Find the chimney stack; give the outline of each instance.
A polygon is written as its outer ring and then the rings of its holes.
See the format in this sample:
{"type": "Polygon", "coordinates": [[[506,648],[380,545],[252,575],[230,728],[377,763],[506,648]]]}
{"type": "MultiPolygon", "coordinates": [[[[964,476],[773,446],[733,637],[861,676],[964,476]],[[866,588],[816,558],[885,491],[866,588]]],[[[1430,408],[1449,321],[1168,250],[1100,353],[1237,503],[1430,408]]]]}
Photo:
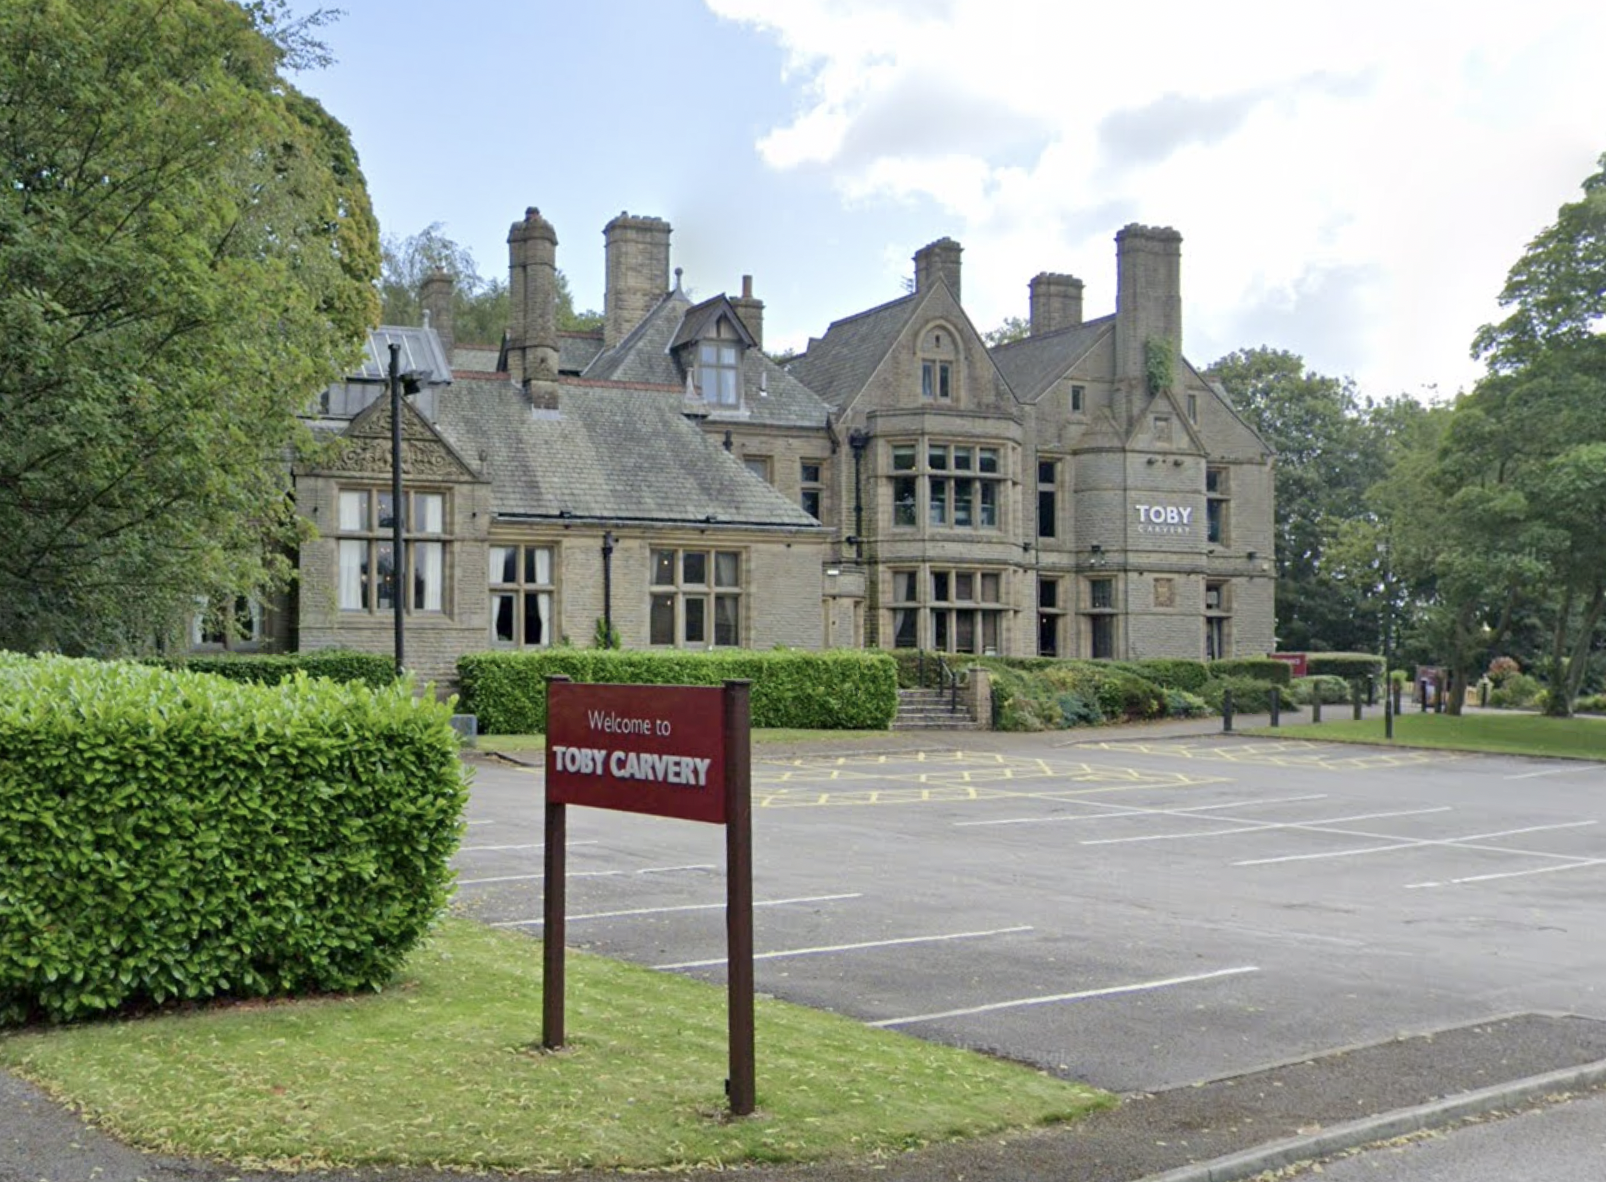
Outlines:
{"type": "Polygon", "coordinates": [[[454,333],[453,297],[455,284],[450,274],[442,269],[437,268],[420,284],[420,302],[426,317],[426,324],[434,329],[439,340],[446,358],[450,362],[455,342],[454,333]]]}
{"type": "Polygon", "coordinates": [[[1083,321],[1083,281],[1071,275],[1042,272],[1029,282],[1030,300],[1030,335],[1037,336],[1060,329],[1080,325],[1083,321]]]}
{"type": "Polygon", "coordinates": [[[763,349],[763,323],[764,303],[753,296],[753,284],[751,275],[743,275],[742,280],[742,292],[740,298],[731,300],[731,305],[754,340],[759,349],[763,349]]]}
{"type": "Polygon", "coordinates": [[[961,244],[945,236],[925,246],[914,255],[916,292],[926,292],[939,277],[946,283],[956,303],[961,301],[961,244]]]}
{"type": "Polygon", "coordinates": [[[523,221],[513,224],[509,232],[510,264],[509,289],[510,294],[509,365],[512,378],[528,387],[533,382],[555,382],[558,372],[558,342],[556,326],[556,232],[535,207],[529,207],[523,221]]]}
{"type": "Polygon", "coordinates": [[[654,217],[635,217],[623,212],[605,226],[606,274],[604,348],[612,348],[634,329],[668,291],[671,227],[667,221],[654,217]]]}
{"type": "Polygon", "coordinates": [[[1129,224],[1116,234],[1117,252],[1116,346],[1117,380],[1136,379],[1136,386],[1144,387],[1147,341],[1159,340],[1169,347],[1173,358],[1180,358],[1182,337],[1180,282],[1180,256],[1181,236],[1175,229],[1129,224]]]}

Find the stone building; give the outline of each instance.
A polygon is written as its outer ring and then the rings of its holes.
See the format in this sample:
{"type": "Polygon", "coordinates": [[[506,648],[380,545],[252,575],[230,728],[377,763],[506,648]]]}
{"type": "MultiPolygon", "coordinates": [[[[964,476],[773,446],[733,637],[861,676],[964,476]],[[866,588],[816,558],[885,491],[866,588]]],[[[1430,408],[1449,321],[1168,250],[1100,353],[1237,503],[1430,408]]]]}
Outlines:
{"type": "Polygon", "coordinates": [[[1273,649],[1272,458],[1268,447],[1181,355],[1180,235],[1134,224],[1118,233],[1116,312],[1084,321],[1081,280],[1047,272],[1030,280],[1030,336],[990,351],[961,306],[962,247],[946,237],[917,251],[912,292],[836,322],[782,365],[764,354],[763,304],[745,276],[738,294],[693,301],[670,266],[670,225],[623,213],[605,228],[605,325],[594,335],[556,331],[556,230],[532,208],[510,231],[510,324],[499,346],[454,342],[450,281],[439,275],[424,285],[425,324],[371,333],[364,369],[323,394],[311,422],[342,448],[296,471],[296,501],[319,535],[301,550],[296,594],[267,620],[271,641],[291,647],[351,646],[389,652],[393,634],[388,359],[392,344],[418,387],[403,408],[408,665],[448,682],[458,655],[489,648],[593,643],[607,617],[625,647],[878,647],[969,653],[1135,658],[1252,655],[1273,649]]]}

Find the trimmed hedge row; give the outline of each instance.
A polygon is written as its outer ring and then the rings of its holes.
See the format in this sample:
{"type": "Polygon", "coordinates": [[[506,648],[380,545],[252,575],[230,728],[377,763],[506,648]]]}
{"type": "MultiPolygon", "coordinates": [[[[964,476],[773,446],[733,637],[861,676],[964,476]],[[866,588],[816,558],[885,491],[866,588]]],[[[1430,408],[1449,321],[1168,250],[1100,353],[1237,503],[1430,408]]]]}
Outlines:
{"type": "Polygon", "coordinates": [[[302,676],[271,688],[137,664],[0,655],[0,1021],[68,1020],[129,1006],[184,1000],[377,988],[388,980],[446,905],[467,791],[448,704],[415,699],[407,682],[377,689],[302,676]]]}
{"type": "Polygon", "coordinates": [[[536,652],[490,652],[466,655],[457,662],[464,710],[477,716],[479,731],[489,734],[524,734],[545,732],[546,676],[559,673],[582,683],[717,685],[734,678],[751,680],[751,719],[753,727],[815,729],[886,729],[897,712],[897,667],[886,653],[850,649],[821,652],[770,651],[672,652],[559,648],[536,652]]]}
{"type": "Polygon", "coordinates": [[[1313,676],[1322,675],[1338,677],[1350,681],[1361,679],[1382,679],[1384,664],[1383,658],[1371,654],[1355,653],[1324,652],[1307,654],[1307,673],[1313,676]]]}
{"type": "Polygon", "coordinates": [[[192,655],[149,662],[165,668],[207,673],[249,683],[273,685],[290,679],[298,672],[339,682],[362,683],[374,688],[381,688],[395,681],[394,657],[351,650],[321,649],[288,654],[246,654],[192,655]]]}
{"type": "Polygon", "coordinates": [[[1235,658],[1213,660],[1207,663],[1211,679],[1226,679],[1249,678],[1285,687],[1290,684],[1292,677],[1292,667],[1290,663],[1269,658],[1235,658]]]}

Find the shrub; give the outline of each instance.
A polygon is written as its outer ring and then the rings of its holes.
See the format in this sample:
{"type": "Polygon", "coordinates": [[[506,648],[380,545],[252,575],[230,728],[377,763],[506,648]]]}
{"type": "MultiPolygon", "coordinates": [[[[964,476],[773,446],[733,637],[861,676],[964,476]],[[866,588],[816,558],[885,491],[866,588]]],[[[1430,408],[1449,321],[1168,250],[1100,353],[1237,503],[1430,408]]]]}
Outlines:
{"type": "Polygon", "coordinates": [[[388,655],[331,648],[284,654],[199,654],[150,662],[165,668],[207,673],[249,683],[272,685],[291,679],[298,672],[339,682],[362,683],[374,688],[386,686],[395,680],[394,658],[388,655]]]}
{"type": "Polygon", "coordinates": [[[557,673],[583,683],[718,685],[733,679],[751,680],[751,719],[753,727],[819,729],[884,729],[890,725],[897,711],[897,666],[888,654],[856,650],[820,652],[770,651],[672,652],[559,648],[537,652],[491,652],[465,655],[458,663],[463,709],[476,715],[482,734],[536,734],[545,730],[546,678],[557,673]]]}
{"type": "Polygon", "coordinates": [[[1492,683],[1499,685],[1512,675],[1520,673],[1520,664],[1515,658],[1508,656],[1501,656],[1493,659],[1488,667],[1487,676],[1492,683]]]}
{"type": "Polygon", "coordinates": [[[1347,703],[1351,700],[1352,690],[1350,682],[1341,677],[1329,675],[1320,675],[1292,679],[1286,699],[1301,705],[1308,705],[1318,700],[1325,704],[1347,703]]]}
{"type": "MultiPolygon", "coordinates": [[[[1224,690],[1231,689],[1234,713],[1261,714],[1270,712],[1272,683],[1255,677],[1245,676],[1233,676],[1214,679],[1205,686],[1202,696],[1214,713],[1222,711],[1224,690]]],[[[1280,707],[1283,711],[1296,711],[1299,705],[1288,700],[1288,694],[1283,692],[1280,707]]]]}
{"type": "Polygon", "coordinates": [[[1209,679],[1210,671],[1204,661],[1181,659],[1146,659],[1136,661],[1114,663],[1166,689],[1181,689],[1196,695],[1209,679]]]}
{"type": "Polygon", "coordinates": [[[1307,674],[1313,676],[1332,676],[1346,681],[1365,680],[1381,680],[1385,664],[1381,657],[1363,653],[1324,652],[1307,654],[1307,674]]]}
{"type": "Polygon", "coordinates": [[[1211,679],[1253,679],[1286,687],[1291,681],[1292,668],[1289,663],[1269,658],[1238,658],[1214,660],[1207,663],[1211,679]]]}
{"type": "Polygon", "coordinates": [[[1518,672],[1506,674],[1489,695],[1489,705],[1495,708],[1522,709],[1534,707],[1538,703],[1543,688],[1536,678],[1518,672]]]}
{"type": "Polygon", "coordinates": [[[1210,713],[1210,707],[1203,697],[1185,690],[1169,689],[1165,691],[1167,716],[1177,718],[1191,718],[1200,717],[1210,713]]]}
{"type": "Polygon", "coordinates": [[[35,1016],[64,1021],[130,1005],[210,998],[375,988],[384,984],[446,906],[466,791],[448,704],[416,699],[405,681],[380,690],[301,675],[271,688],[135,664],[6,655],[0,664],[0,912],[0,1024],[35,1016]]]}
{"type": "Polygon", "coordinates": [[[1580,698],[1575,705],[1575,711],[1579,713],[1598,714],[1606,714],[1606,693],[1601,693],[1580,698]]]}

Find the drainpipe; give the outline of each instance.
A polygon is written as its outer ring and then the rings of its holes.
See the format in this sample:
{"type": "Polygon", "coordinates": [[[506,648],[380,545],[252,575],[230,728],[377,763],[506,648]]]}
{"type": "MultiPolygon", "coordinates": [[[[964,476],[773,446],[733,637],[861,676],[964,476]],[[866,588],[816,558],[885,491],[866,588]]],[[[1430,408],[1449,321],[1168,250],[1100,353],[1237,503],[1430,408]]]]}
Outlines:
{"type": "Polygon", "coordinates": [[[855,560],[860,563],[863,559],[863,532],[862,473],[862,460],[864,452],[870,441],[870,434],[861,428],[854,428],[848,434],[848,443],[853,452],[854,462],[854,534],[851,540],[855,548],[855,560]]]}

